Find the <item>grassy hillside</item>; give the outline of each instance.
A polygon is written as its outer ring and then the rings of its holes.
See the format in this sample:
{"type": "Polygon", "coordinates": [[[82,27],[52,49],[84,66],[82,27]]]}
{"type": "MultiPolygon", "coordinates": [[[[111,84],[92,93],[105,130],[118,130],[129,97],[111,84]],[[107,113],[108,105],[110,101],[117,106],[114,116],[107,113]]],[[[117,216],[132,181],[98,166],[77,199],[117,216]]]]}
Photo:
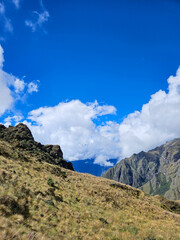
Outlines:
{"type": "Polygon", "coordinates": [[[180,239],[180,203],[167,200],[161,197],[152,197],[139,190],[123,184],[118,183],[114,181],[72,171],[44,161],[40,161],[27,152],[20,151],[6,141],[0,140],[0,239],[21,239],[25,240],[36,239],[46,239],[58,240],[56,239],[75,240],[101,240],[107,239],[114,240],[121,240],[141,239],[145,240],[166,239],[176,240],[180,239]]]}

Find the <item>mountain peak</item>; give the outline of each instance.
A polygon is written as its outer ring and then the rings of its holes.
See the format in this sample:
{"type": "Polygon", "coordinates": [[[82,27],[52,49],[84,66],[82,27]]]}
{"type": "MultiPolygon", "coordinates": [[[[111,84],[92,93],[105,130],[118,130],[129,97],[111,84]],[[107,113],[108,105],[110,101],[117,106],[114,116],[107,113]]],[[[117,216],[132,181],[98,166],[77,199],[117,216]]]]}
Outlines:
{"type": "Polygon", "coordinates": [[[14,127],[13,126],[9,126],[7,129],[4,125],[0,125],[0,138],[1,138],[9,142],[14,141],[15,139],[20,141],[24,140],[29,141],[34,141],[33,135],[32,134],[30,130],[25,124],[21,123],[20,123],[14,127]]]}
{"type": "Polygon", "coordinates": [[[175,200],[180,199],[180,163],[180,139],[178,138],[171,141],[167,142],[163,145],[147,152],[142,151],[138,154],[134,154],[130,157],[122,160],[117,164],[102,175],[103,177],[115,180],[122,183],[128,184],[134,187],[139,188],[149,194],[154,195],[158,194],[170,199],[175,200]]]}
{"type": "Polygon", "coordinates": [[[48,162],[57,165],[73,170],[74,170],[72,164],[73,163],[68,162],[63,159],[63,153],[59,145],[42,145],[42,144],[35,141],[33,136],[30,130],[25,124],[21,123],[20,123],[14,127],[10,125],[7,129],[4,125],[0,124],[0,139],[7,142],[18,151],[28,156],[41,162],[42,161],[48,162]]]}

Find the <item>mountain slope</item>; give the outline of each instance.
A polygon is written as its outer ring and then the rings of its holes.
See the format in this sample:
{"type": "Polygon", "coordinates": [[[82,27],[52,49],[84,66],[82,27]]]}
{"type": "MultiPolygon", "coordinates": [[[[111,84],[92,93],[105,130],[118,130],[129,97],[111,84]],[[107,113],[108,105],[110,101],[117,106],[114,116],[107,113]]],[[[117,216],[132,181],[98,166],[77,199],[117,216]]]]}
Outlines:
{"type": "MultiPolygon", "coordinates": [[[[32,135],[32,134],[28,128],[25,124],[21,123],[14,127],[10,126],[7,128],[3,125],[0,124],[0,139],[10,143],[13,148],[16,149],[16,153],[19,155],[23,154],[24,157],[28,157],[32,159],[35,159],[39,161],[44,161],[61,166],[65,168],[73,170],[73,167],[71,162],[66,162],[63,158],[63,153],[59,145],[43,145],[35,141],[32,135]]],[[[8,151],[6,154],[7,154],[8,157],[8,151]]]]}
{"type": "Polygon", "coordinates": [[[47,151],[41,146],[38,152],[34,150],[29,150],[29,142],[26,149],[26,141],[23,145],[23,151],[20,147],[17,138],[8,142],[1,137],[0,142],[0,239],[32,240],[39,239],[50,239],[55,240],[63,239],[68,240],[72,239],[77,240],[83,239],[90,240],[106,239],[110,240],[153,239],[180,239],[180,203],[167,200],[161,197],[151,197],[138,189],[106,179],[80,173],[58,166],[55,158],[53,162],[46,161],[47,151]],[[39,159],[42,155],[43,160],[39,159]]]}
{"type": "Polygon", "coordinates": [[[147,193],[152,195],[156,195],[158,194],[170,199],[175,200],[180,199],[180,139],[176,139],[173,141],[167,142],[167,143],[148,152],[141,152],[138,154],[134,154],[129,158],[122,160],[112,168],[110,168],[105,174],[101,175],[106,178],[110,179],[136,187],[141,189],[147,193]]]}

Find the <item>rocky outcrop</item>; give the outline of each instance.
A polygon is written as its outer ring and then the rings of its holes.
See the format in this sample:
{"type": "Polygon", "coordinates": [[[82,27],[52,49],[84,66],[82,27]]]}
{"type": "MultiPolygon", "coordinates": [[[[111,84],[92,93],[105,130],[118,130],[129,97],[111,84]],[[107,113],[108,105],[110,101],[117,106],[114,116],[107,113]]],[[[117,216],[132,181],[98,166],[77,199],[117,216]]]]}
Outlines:
{"type": "MultiPolygon", "coordinates": [[[[16,149],[20,152],[29,157],[35,159],[39,161],[45,161],[50,163],[55,164],[68,169],[74,170],[72,164],[73,163],[68,162],[63,159],[63,153],[59,145],[43,145],[35,141],[31,132],[28,127],[24,124],[21,123],[14,127],[10,125],[7,129],[4,125],[0,125],[0,139],[7,142],[16,149]]],[[[1,155],[1,150],[0,153],[1,155]]]]}
{"type": "Polygon", "coordinates": [[[106,173],[102,175],[103,177],[115,180],[119,182],[123,183],[139,188],[143,190],[147,193],[152,195],[156,195],[158,194],[174,200],[180,199],[180,139],[176,139],[173,141],[167,142],[167,143],[148,152],[141,152],[138,154],[134,154],[130,157],[122,160],[112,168],[109,169],[106,173]]]}
{"type": "Polygon", "coordinates": [[[63,153],[59,145],[45,145],[44,148],[51,156],[55,159],[63,158],[63,153]]]}
{"type": "Polygon", "coordinates": [[[28,127],[24,124],[21,123],[14,127],[13,126],[9,126],[7,129],[4,125],[0,125],[0,139],[4,140],[10,143],[15,147],[18,147],[26,149],[30,149],[34,146],[32,145],[37,145],[37,143],[35,142],[31,132],[28,127]]]}

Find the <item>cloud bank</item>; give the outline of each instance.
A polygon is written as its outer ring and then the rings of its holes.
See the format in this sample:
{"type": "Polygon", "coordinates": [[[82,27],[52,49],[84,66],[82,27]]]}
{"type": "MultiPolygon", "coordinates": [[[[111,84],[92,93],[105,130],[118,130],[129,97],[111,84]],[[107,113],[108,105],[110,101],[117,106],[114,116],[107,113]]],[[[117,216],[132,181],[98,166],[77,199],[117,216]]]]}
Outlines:
{"type": "Polygon", "coordinates": [[[113,106],[109,106],[105,105],[100,106],[97,102],[84,104],[78,100],[73,100],[73,101],[61,103],[54,107],[44,107],[34,110],[29,113],[29,121],[37,123],[34,125],[29,122],[27,123],[31,129],[35,137],[35,139],[45,144],[48,143],[56,144],[60,144],[63,150],[65,158],[71,161],[81,159],[96,158],[96,163],[100,164],[111,165],[107,160],[113,155],[117,157],[119,156],[119,151],[117,145],[116,147],[114,136],[115,132],[115,125],[111,121],[104,126],[98,126],[92,121],[104,115],[111,114],[115,114],[116,110],[113,106]]]}
{"type": "Polygon", "coordinates": [[[152,95],[150,101],[146,104],[144,104],[141,111],[136,111],[133,113],[128,115],[126,119],[119,125],[120,145],[122,150],[121,155],[123,157],[129,156],[133,153],[136,153],[142,150],[146,151],[169,140],[180,137],[180,68],[179,68],[175,77],[171,76],[168,80],[168,92],[160,90],[156,93],[152,95]]]}
{"type": "Polygon", "coordinates": [[[65,158],[71,161],[76,160],[81,160],[90,158],[94,158],[96,163],[102,165],[111,165],[111,163],[106,160],[117,158],[121,159],[125,157],[129,157],[131,154],[149,150],[170,140],[175,138],[180,137],[180,67],[177,72],[176,76],[171,76],[168,80],[168,90],[167,92],[160,90],[151,96],[150,101],[142,106],[141,111],[136,111],[130,114],[120,123],[109,121],[99,125],[95,124],[95,120],[100,119],[104,115],[113,114],[117,113],[115,107],[106,105],[100,105],[96,102],[85,104],[78,100],[60,103],[56,106],[52,107],[44,107],[34,110],[29,113],[28,121],[24,122],[28,124],[37,140],[45,144],[49,143],[61,145],[65,158]]]}

